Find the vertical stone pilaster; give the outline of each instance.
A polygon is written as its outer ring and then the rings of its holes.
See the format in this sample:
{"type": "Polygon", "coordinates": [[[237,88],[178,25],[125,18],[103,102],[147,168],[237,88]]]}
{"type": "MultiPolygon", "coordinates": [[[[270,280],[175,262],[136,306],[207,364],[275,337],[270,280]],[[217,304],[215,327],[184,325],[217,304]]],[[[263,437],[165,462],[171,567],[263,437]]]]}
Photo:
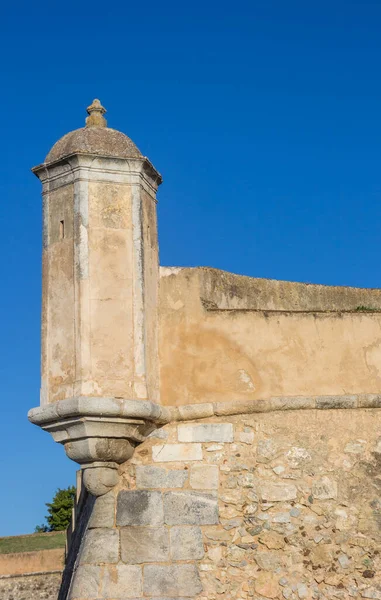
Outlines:
{"type": "Polygon", "coordinates": [[[138,186],[134,185],[131,190],[132,200],[132,227],[133,249],[133,303],[134,335],[134,391],[137,398],[147,398],[148,394],[147,388],[146,373],[147,362],[146,359],[146,332],[144,296],[144,259],[143,220],[142,198],[141,191],[138,186]]]}
{"type": "Polygon", "coordinates": [[[75,372],[74,395],[84,395],[88,392],[86,383],[91,380],[91,361],[90,338],[91,334],[90,311],[89,259],[89,241],[88,237],[89,217],[88,186],[87,173],[85,169],[80,169],[74,181],[74,292],[75,314],[75,372]]]}
{"type": "Polygon", "coordinates": [[[49,260],[48,253],[49,238],[48,240],[49,202],[49,183],[44,181],[42,173],[41,178],[43,184],[42,199],[43,208],[42,213],[43,232],[42,233],[42,295],[41,318],[41,374],[40,397],[40,402],[41,406],[46,405],[48,401],[48,342],[48,313],[49,315],[48,303],[49,260]]]}

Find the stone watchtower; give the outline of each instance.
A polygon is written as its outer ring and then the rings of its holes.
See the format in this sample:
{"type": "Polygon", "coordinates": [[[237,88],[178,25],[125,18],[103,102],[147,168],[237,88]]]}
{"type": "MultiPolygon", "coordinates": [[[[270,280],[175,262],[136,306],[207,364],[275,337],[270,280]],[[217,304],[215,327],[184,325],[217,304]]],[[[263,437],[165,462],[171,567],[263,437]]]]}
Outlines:
{"type": "Polygon", "coordinates": [[[59,596],[60,600],[215,600],[359,598],[381,598],[381,468],[381,291],[295,283],[245,277],[208,268],[159,268],[156,217],[156,192],[162,177],[127,136],[106,126],[105,109],[94,99],[84,128],[69,133],[55,144],[42,165],[32,169],[43,184],[44,219],[41,406],[30,411],[29,418],[63,444],[67,455],[82,466],[85,494],[59,596]]]}
{"type": "Polygon", "coordinates": [[[156,192],[162,177],[126,135],[108,127],[104,115],[106,110],[97,99],[87,108],[86,126],[68,133],[55,144],[42,164],[32,170],[43,184],[43,284],[41,386],[41,408],[31,415],[32,420],[51,432],[55,440],[64,444],[67,455],[85,468],[85,483],[94,495],[104,492],[116,482],[115,465],[126,460],[136,442],[142,441],[147,425],[141,418],[149,408],[147,401],[158,401],[157,303],[159,273],[156,210],[156,192]],[[120,402],[120,398],[127,399],[127,405],[120,402]]]}

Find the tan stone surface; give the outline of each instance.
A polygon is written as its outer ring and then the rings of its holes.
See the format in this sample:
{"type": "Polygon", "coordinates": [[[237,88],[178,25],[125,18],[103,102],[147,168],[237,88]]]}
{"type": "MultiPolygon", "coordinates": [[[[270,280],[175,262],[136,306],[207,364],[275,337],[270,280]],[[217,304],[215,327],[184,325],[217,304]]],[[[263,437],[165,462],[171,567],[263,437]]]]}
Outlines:
{"type": "Polygon", "coordinates": [[[133,281],[131,203],[131,189],[127,186],[94,182],[89,185],[89,255],[90,291],[89,338],[91,362],[90,369],[94,395],[134,396],[133,380],[134,351],[133,338],[134,334],[133,317],[133,281]]]}
{"type": "Polygon", "coordinates": [[[157,217],[156,212],[156,200],[143,190],[142,194],[143,234],[143,238],[145,250],[144,271],[145,295],[145,309],[144,314],[145,322],[147,354],[146,355],[147,389],[148,397],[151,401],[160,402],[158,349],[158,309],[159,277],[158,266],[159,262],[158,249],[157,217]]]}
{"type": "Polygon", "coordinates": [[[145,167],[143,157],[136,164],[104,158],[93,160],[80,157],[79,161],[82,166],[82,176],[72,183],[73,175],[69,175],[65,161],[38,172],[44,184],[44,233],[41,404],[79,395],[158,400],[157,300],[158,288],[158,253],[155,192],[147,177],[147,168],[154,172],[151,166],[145,167]],[[47,188],[46,177],[54,181],[54,189],[47,188]],[[111,169],[112,175],[105,177],[104,169],[111,169]]]}
{"type": "Polygon", "coordinates": [[[38,575],[16,576],[0,578],[0,600],[57,600],[58,594],[61,582],[61,573],[42,573],[38,575]]]}
{"type": "MultiPolygon", "coordinates": [[[[219,306],[227,306],[217,310],[213,301],[205,299],[205,269],[162,269],[160,283],[160,337],[161,401],[165,405],[250,400],[280,396],[339,395],[345,393],[375,393],[381,391],[381,314],[377,312],[327,312],[327,304],[336,310],[359,306],[366,302],[368,306],[378,307],[380,303],[380,290],[357,290],[349,288],[333,288],[281,282],[285,286],[277,288],[278,292],[290,290],[290,297],[271,297],[270,291],[276,282],[258,280],[263,288],[261,298],[255,301],[263,310],[237,309],[246,302],[246,306],[254,306],[253,297],[243,298],[243,289],[230,285],[231,296],[227,296],[223,283],[229,274],[221,273],[222,290],[219,296],[217,287],[218,279],[215,274],[213,294],[219,298],[219,306]],[[325,312],[295,312],[300,306],[322,307],[325,312]],[[285,312],[285,308],[293,298],[294,312],[285,312]],[[266,311],[269,305],[281,307],[277,312],[266,311]],[[307,299],[303,302],[303,292],[308,292],[307,299]]],[[[248,292],[253,293],[250,287],[250,278],[243,278],[247,284],[248,292]]],[[[261,289],[256,282],[257,293],[261,289]]]]}
{"type": "MultiPolygon", "coordinates": [[[[332,409],[207,418],[194,423],[233,424],[235,442],[202,442],[204,462],[195,468],[217,467],[219,471],[219,485],[217,493],[219,513],[218,525],[203,521],[205,506],[200,504],[192,514],[192,524],[186,523],[179,527],[177,520],[184,512],[165,502],[165,523],[169,529],[171,545],[176,540],[176,551],[171,547],[171,560],[160,558],[150,568],[154,574],[169,571],[184,560],[193,567],[193,582],[200,578],[203,589],[193,597],[206,600],[214,600],[218,597],[247,600],[254,597],[294,600],[320,598],[376,598],[381,585],[380,481],[380,409],[336,410],[332,409]],[[187,530],[193,544],[181,546],[181,527],[191,527],[202,532],[205,555],[187,530]],[[270,491],[263,498],[263,490],[270,491]]],[[[126,463],[121,469],[121,484],[117,490],[135,490],[135,469],[152,465],[157,439],[147,439],[136,451],[132,464],[126,463]]],[[[163,427],[162,446],[174,444],[178,441],[181,424],[168,424],[163,427]]],[[[183,490],[174,492],[189,503],[194,494],[191,477],[183,480],[183,490]]],[[[188,467],[180,459],[169,468],[176,470],[188,467]]],[[[161,491],[164,499],[174,493],[163,487],[161,491]]],[[[148,495],[152,486],[149,477],[146,483],[148,495]]],[[[147,573],[143,568],[143,587],[147,573]]],[[[145,526],[162,528],[153,524],[145,526]]]]}
{"type": "Polygon", "coordinates": [[[207,267],[198,267],[191,269],[184,269],[189,276],[198,280],[202,303],[211,310],[223,310],[227,309],[250,310],[309,311],[334,311],[353,310],[360,306],[381,309],[381,289],[359,288],[340,286],[333,286],[268,279],[244,276],[217,269],[207,267]]]}
{"type": "Polygon", "coordinates": [[[43,396],[47,391],[52,402],[73,395],[75,376],[75,368],[74,292],[73,282],[74,272],[73,225],[73,186],[69,185],[59,191],[54,191],[50,193],[49,210],[46,209],[49,234],[49,243],[43,252],[43,295],[42,318],[42,382],[41,386],[43,396]],[[59,227],[61,220],[65,220],[65,238],[61,240],[59,227]]]}
{"type": "Polygon", "coordinates": [[[0,576],[9,575],[16,575],[28,573],[48,572],[49,571],[62,570],[64,566],[65,552],[65,548],[58,548],[56,549],[44,550],[28,552],[4,554],[0,554],[0,576]]]}

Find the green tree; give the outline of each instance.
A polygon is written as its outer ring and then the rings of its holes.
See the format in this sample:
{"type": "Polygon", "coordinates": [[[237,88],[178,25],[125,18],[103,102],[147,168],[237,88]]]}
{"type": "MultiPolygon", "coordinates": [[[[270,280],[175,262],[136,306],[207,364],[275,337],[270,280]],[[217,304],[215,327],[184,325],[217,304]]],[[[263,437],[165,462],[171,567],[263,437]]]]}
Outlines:
{"type": "Polygon", "coordinates": [[[35,528],[35,532],[52,531],[60,531],[64,530],[68,527],[72,513],[76,491],[75,486],[71,486],[65,489],[58,489],[55,494],[51,503],[47,503],[48,511],[48,515],[44,518],[46,518],[47,525],[40,525],[35,528]]]}
{"type": "Polygon", "coordinates": [[[36,525],[34,532],[37,533],[45,533],[49,531],[49,529],[47,525],[46,524],[36,525]]]}

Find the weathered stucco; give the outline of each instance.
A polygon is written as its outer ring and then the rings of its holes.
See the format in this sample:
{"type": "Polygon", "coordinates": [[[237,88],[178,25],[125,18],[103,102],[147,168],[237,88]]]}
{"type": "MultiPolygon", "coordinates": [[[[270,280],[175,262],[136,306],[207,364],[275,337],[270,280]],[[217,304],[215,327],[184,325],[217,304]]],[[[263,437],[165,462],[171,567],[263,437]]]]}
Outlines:
{"type": "Polygon", "coordinates": [[[142,230],[143,242],[145,250],[144,269],[145,300],[144,315],[146,337],[145,342],[147,350],[146,355],[146,359],[147,397],[154,402],[160,402],[159,377],[158,348],[158,300],[159,278],[159,267],[157,221],[156,200],[151,195],[144,191],[142,193],[142,221],[143,225],[142,230]]]}
{"type": "Polygon", "coordinates": [[[133,368],[134,362],[133,289],[132,277],[133,265],[131,207],[131,187],[101,182],[90,182],[89,187],[89,265],[90,310],[89,314],[90,346],[92,391],[95,395],[134,396],[134,375],[133,368]]]}
{"type": "Polygon", "coordinates": [[[0,554],[0,577],[30,573],[42,573],[60,572],[63,570],[65,558],[65,548],[59,548],[55,549],[41,550],[35,551],[4,554],[0,554]]]}
{"type": "MultiPolygon", "coordinates": [[[[381,309],[381,289],[376,289],[321,285],[250,277],[206,267],[180,269],[186,272],[186,276],[198,279],[201,301],[209,310],[218,309],[301,311],[336,311],[354,310],[361,306],[370,308],[381,309]]],[[[172,271],[179,273],[179,269],[163,268],[163,274],[168,274],[172,271]]]]}
{"type": "Polygon", "coordinates": [[[80,156],[69,158],[53,165],[37,167],[35,171],[43,182],[44,206],[44,234],[41,403],[45,404],[80,395],[137,398],[158,400],[157,301],[158,279],[158,255],[155,195],[159,177],[146,159],[117,159],[80,156]]]}
{"type": "Polygon", "coordinates": [[[161,402],[166,405],[267,398],[276,396],[338,395],[342,394],[375,393],[381,391],[381,313],[355,311],[357,307],[365,306],[377,309],[381,306],[380,290],[361,290],[257,280],[207,269],[162,269],[160,283],[160,306],[159,310],[160,334],[161,402]]]}
{"type": "Polygon", "coordinates": [[[44,238],[43,261],[43,293],[42,316],[42,380],[41,385],[42,401],[46,402],[48,395],[51,402],[73,395],[76,377],[75,350],[75,335],[74,264],[74,187],[71,183],[60,189],[51,191],[49,195],[49,201],[44,201],[44,225],[46,232],[44,238]],[[60,229],[60,222],[64,222],[65,231],[63,238],[60,229]]]}

